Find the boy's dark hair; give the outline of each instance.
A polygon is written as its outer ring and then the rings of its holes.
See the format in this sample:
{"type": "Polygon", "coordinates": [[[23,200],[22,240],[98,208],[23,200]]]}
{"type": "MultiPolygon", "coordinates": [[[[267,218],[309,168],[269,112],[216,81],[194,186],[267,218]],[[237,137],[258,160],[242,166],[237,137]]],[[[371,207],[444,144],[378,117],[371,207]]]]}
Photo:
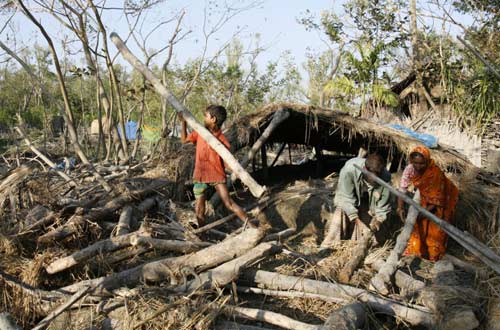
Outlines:
{"type": "Polygon", "coordinates": [[[367,170],[376,174],[379,175],[383,172],[385,166],[385,162],[383,158],[378,154],[373,153],[368,155],[366,159],[365,166],[367,170]]]}
{"type": "Polygon", "coordinates": [[[223,124],[227,117],[227,112],[225,108],[225,107],[218,105],[210,105],[206,107],[206,112],[210,113],[210,115],[216,118],[216,123],[219,128],[221,128],[223,124]]]}

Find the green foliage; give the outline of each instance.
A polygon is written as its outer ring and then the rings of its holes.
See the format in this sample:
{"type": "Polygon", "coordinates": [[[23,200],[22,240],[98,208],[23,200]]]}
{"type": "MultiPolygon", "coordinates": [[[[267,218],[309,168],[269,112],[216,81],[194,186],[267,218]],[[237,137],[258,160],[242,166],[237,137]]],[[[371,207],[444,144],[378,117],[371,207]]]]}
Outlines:
{"type": "Polygon", "coordinates": [[[373,84],[372,89],[372,95],[375,101],[379,104],[384,104],[387,106],[395,108],[399,105],[399,96],[393,92],[392,91],[391,89],[381,84],[373,84]]]}

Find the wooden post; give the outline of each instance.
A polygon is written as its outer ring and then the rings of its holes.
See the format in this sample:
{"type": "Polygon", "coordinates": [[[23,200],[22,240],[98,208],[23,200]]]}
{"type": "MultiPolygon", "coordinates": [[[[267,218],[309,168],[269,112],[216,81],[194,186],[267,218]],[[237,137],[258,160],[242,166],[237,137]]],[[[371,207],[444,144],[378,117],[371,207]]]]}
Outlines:
{"type": "Polygon", "coordinates": [[[268,171],[267,156],[267,152],[266,147],[264,144],[261,148],[261,160],[262,164],[263,176],[264,180],[267,180],[269,175],[268,171]]]}
{"type": "Polygon", "coordinates": [[[283,143],[282,143],[277,154],[270,167],[273,167],[276,163],[283,151],[286,146],[286,142],[285,142],[283,143]]]}
{"type": "Polygon", "coordinates": [[[111,33],[110,38],[124,58],[152,84],[158,94],[168,101],[177,112],[182,114],[188,125],[194,129],[221,157],[231,168],[236,176],[238,176],[243,183],[248,186],[252,194],[257,198],[261,197],[265,190],[265,187],[260,186],[239,163],[237,160],[225,146],[201,124],[197,122],[193,116],[184,105],[177,100],[177,99],[146,66],[134,56],[116,33],[111,33]]]}

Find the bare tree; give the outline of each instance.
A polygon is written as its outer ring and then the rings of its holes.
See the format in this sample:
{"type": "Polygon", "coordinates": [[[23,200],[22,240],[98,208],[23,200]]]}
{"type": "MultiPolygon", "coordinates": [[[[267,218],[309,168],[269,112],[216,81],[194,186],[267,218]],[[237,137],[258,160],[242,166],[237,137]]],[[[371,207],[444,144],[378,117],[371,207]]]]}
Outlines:
{"type": "Polygon", "coordinates": [[[94,168],[83,151],[79,142],[78,136],[74,124],[74,118],[69,100],[66,86],[63,74],[62,73],[58,56],[51,38],[43,27],[31,13],[21,0],[14,0],[20,11],[34,24],[35,24],[40,31],[47,42],[52,55],[60,88],[64,103],[64,112],[62,112],[70,136],[71,142],[75,152],[84,164],[89,165],[93,174],[103,187],[106,190],[110,192],[111,188],[107,183],[94,168]]]}

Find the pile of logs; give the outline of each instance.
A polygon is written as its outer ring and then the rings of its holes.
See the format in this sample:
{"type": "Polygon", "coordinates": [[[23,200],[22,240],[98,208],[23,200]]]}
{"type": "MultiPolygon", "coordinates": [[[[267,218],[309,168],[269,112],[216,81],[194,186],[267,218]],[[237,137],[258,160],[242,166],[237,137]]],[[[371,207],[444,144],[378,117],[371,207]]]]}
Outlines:
{"type": "MultiPolygon", "coordinates": [[[[152,83],[155,88],[221,156],[231,167],[235,174],[258,200],[245,210],[255,218],[251,226],[229,215],[196,229],[189,224],[195,219],[192,207],[172,200],[180,182],[144,174],[144,164],[121,166],[91,165],[91,169],[79,168],[70,175],[60,170],[27,141],[30,147],[52,170],[46,179],[23,166],[11,171],[0,183],[0,208],[12,218],[0,226],[0,285],[2,289],[0,312],[10,312],[14,318],[7,314],[0,314],[0,329],[19,329],[18,324],[35,329],[142,329],[343,329],[380,328],[387,322],[399,328],[438,328],[458,330],[476,328],[483,319],[481,308],[484,301],[474,286],[474,279],[486,276],[483,270],[450,256],[435,264],[425,277],[415,277],[413,260],[401,257],[418,214],[418,193],[413,200],[404,226],[387,258],[375,260],[364,258],[373,249],[371,235],[352,245],[351,258],[341,261],[342,267],[336,278],[324,275],[329,271],[322,262],[343,246],[313,246],[307,254],[299,248],[305,244],[297,221],[284,221],[290,228],[274,228],[259,215],[271,206],[290,201],[290,195],[274,195],[272,189],[258,184],[219,141],[206,131],[160,82],[131,54],[116,34],[110,37],[126,58],[152,83]],[[322,315],[313,309],[305,312],[284,304],[295,299],[329,303],[333,307],[322,315]],[[48,181],[45,192],[50,192],[45,203],[33,197],[28,182],[48,181]],[[353,274],[367,268],[371,270],[368,282],[354,285],[353,274]],[[298,270],[293,274],[284,272],[278,265],[295,265],[298,270]],[[317,270],[313,275],[305,268],[317,270]]],[[[490,268],[498,271],[497,256],[468,236],[464,236],[462,244],[478,253],[490,268]]],[[[243,164],[248,164],[255,153],[263,147],[273,128],[287,118],[288,112],[278,110],[269,127],[251,150],[243,164]]],[[[320,188],[295,185],[294,195],[312,196],[320,188]]]]}
{"type": "MultiPolygon", "coordinates": [[[[253,329],[252,323],[260,327],[278,327],[284,329],[358,329],[378,318],[381,323],[389,316],[406,327],[471,329],[478,324],[477,312],[482,300],[471,284],[456,283],[465,272],[477,270],[454,260],[434,272],[428,283],[415,279],[405,271],[399,259],[416,215],[414,210],[409,212],[407,222],[386,262],[380,260],[369,266],[379,271],[366,288],[349,285],[350,276],[342,276],[342,284],[323,277],[288,276],[269,266],[269,261],[280,260],[291,263],[303,262],[321,268],[321,254],[305,255],[293,248],[290,240],[297,242],[296,228],[275,230],[263,223],[257,228],[245,226],[228,216],[197,229],[190,227],[188,217],[194,217],[193,212],[167,199],[164,194],[169,181],[150,180],[148,184],[110,195],[101,194],[98,199],[77,202],[73,200],[61,201],[58,210],[37,205],[28,212],[29,225],[15,226],[6,238],[18,249],[11,253],[30,259],[47,250],[58,251],[46,259],[39,274],[48,285],[33,287],[22,280],[23,276],[3,264],[0,279],[5,295],[16,292],[18,297],[28,297],[37,308],[30,308],[29,317],[11,309],[19,324],[25,319],[24,326],[42,329],[50,325],[55,330],[68,315],[86,315],[89,325],[113,329],[130,329],[158,323],[150,328],[165,328],[158,320],[165,313],[187,300],[203,299],[207,301],[199,314],[211,319],[205,328],[230,329],[253,329]],[[331,303],[337,306],[323,322],[314,324],[280,312],[278,308],[262,303],[260,309],[245,305],[245,301],[259,300],[263,302],[272,297],[279,299],[306,299],[331,303]],[[154,297],[169,300],[168,304],[131,320],[126,301],[134,301],[150,290],[157,290],[154,297]],[[443,273],[462,272],[451,277],[456,280],[446,283],[439,280],[443,273]],[[454,303],[461,308],[449,310],[450,300],[460,300],[465,294],[471,300],[454,303]],[[438,293],[447,291],[448,300],[438,293]]],[[[248,207],[247,211],[255,216],[271,205],[282,202],[279,197],[271,195],[248,207]]],[[[295,194],[306,195],[313,191],[309,186],[291,186],[295,194]]],[[[14,172],[3,181],[13,180],[23,174],[22,169],[14,172]]],[[[361,257],[352,268],[351,274],[364,265],[361,257]]],[[[6,316],[0,316],[0,322],[9,322],[15,330],[15,322],[6,316]]],[[[17,304],[15,295],[3,301],[17,304]]],[[[322,257],[330,255],[323,250],[322,257]]]]}

